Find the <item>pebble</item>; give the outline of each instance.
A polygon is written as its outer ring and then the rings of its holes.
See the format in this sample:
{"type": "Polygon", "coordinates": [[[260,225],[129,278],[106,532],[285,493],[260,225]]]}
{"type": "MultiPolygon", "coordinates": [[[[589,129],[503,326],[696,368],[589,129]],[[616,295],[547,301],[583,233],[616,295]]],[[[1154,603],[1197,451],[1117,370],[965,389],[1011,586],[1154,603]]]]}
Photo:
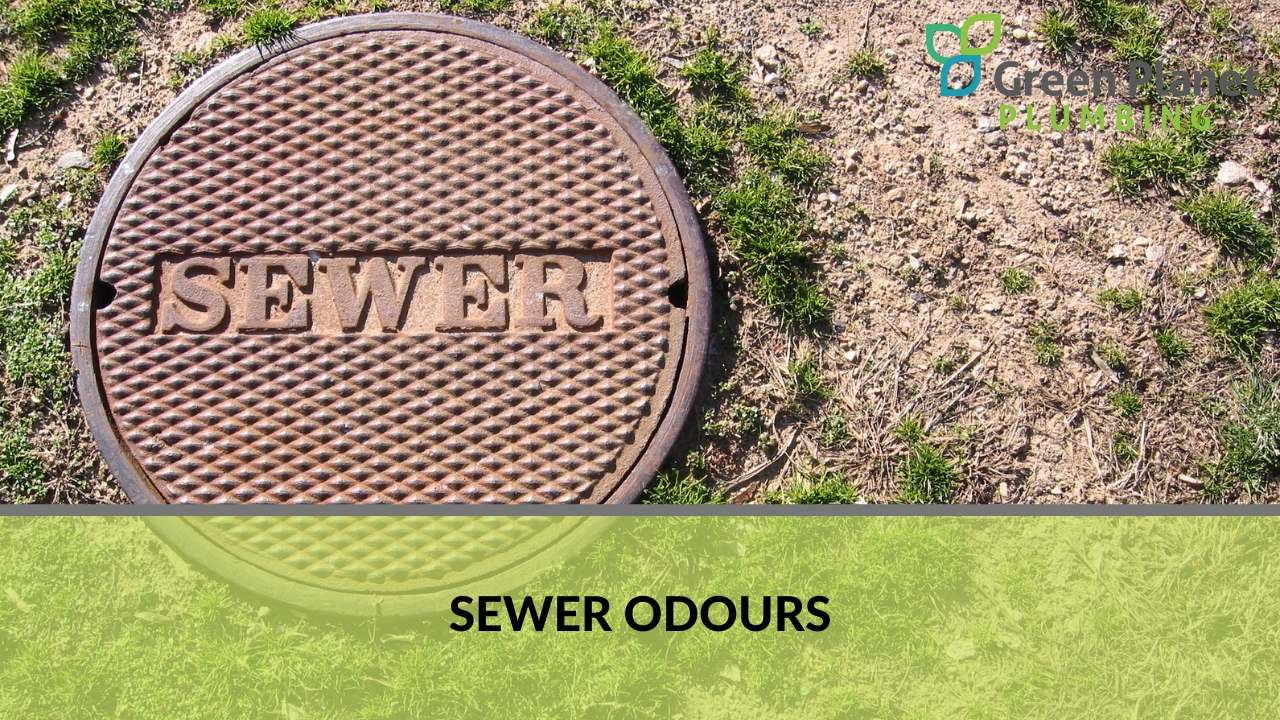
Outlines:
{"type": "Polygon", "coordinates": [[[901,188],[893,188],[887,192],[885,196],[886,200],[893,202],[894,201],[903,201],[905,197],[905,191],[901,188]]]}
{"type": "Polygon", "coordinates": [[[897,52],[890,48],[886,48],[883,52],[883,57],[887,60],[891,62],[895,62],[898,60],[898,56],[897,52]]]}
{"type": "Polygon", "coordinates": [[[1167,252],[1165,247],[1160,245],[1153,245],[1146,248],[1145,253],[1147,261],[1154,264],[1161,262],[1164,258],[1167,252]]]}
{"type": "Polygon", "coordinates": [[[765,45],[756,50],[755,57],[768,69],[776,69],[778,62],[777,49],[772,45],[765,45]]]}
{"type": "Polygon", "coordinates": [[[866,79],[861,79],[855,86],[855,91],[860,94],[865,92],[869,87],[869,83],[866,79]]]}
{"type": "Polygon", "coordinates": [[[1016,39],[1020,41],[1026,41],[1028,38],[1028,34],[1026,30],[1019,28],[1015,28],[1011,34],[1016,39]]]}
{"type": "Polygon", "coordinates": [[[1018,177],[1029,178],[1032,174],[1031,166],[1026,161],[1018,163],[1015,173],[1018,177]]]}
{"type": "Polygon", "coordinates": [[[983,305],[979,308],[982,312],[990,314],[999,314],[1002,308],[1002,303],[998,302],[990,302],[983,305]]]}
{"type": "Polygon", "coordinates": [[[997,130],[997,131],[987,133],[983,135],[983,142],[989,146],[993,147],[1003,145],[1006,143],[1005,134],[1001,131],[997,130]]]}
{"type": "Polygon", "coordinates": [[[927,303],[929,301],[929,297],[923,293],[917,291],[912,294],[911,298],[915,304],[920,305],[927,303]]]}
{"type": "Polygon", "coordinates": [[[913,38],[912,34],[908,33],[903,33],[897,36],[896,41],[898,45],[906,45],[910,43],[913,38]]]}
{"type": "Polygon", "coordinates": [[[1050,133],[1048,137],[1052,145],[1056,147],[1062,147],[1064,138],[1063,134],[1055,131],[1050,133]]]}
{"type": "Polygon", "coordinates": [[[0,190],[0,205],[7,204],[17,193],[20,188],[19,183],[11,183],[0,190]]]}
{"type": "Polygon", "coordinates": [[[1249,181],[1250,175],[1249,170],[1239,163],[1232,161],[1226,161],[1220,165],[1216,178],[1216,182],[1229,186],[1239,185],[1249,181]]]}
{"type": "Polygon", "coordinates": [[[90,100],[93,96],[95,92],[95,87],[91,85],[84,91],[83,96],[84,100],[90,100]]]}
{"type": "Polygon", "coordinates": [[[953,206],[956,216],[959,217],[964,213],[968,205],[969,199],[968,195],[962,193],[955,201],[953,206]]]}
{"type": "Polygon", "coordinates": [[[1127,247],[1123,244],[1116,244],[1111,250],[1108,255],[1108,260],[1111,262],[1123,262],[1128,256],[1127,247]]]}
{"type": "Polygon", "coordinates": [[[82,169],[88,169],[91,165],[91,159],[87,154],[81,151],[75,150],[63,154],[58,160],[55,167],[58,171],[63,171],[75,168],[82,169]]]}
{"type": "Polygon", "coordinates": [[[1265,138],[1269,135],[1272,128],[1272,124],[1268,123],[1266,124],[1258,125],[1253,130],[1254,136],[1258,138],[1265,138]]]}

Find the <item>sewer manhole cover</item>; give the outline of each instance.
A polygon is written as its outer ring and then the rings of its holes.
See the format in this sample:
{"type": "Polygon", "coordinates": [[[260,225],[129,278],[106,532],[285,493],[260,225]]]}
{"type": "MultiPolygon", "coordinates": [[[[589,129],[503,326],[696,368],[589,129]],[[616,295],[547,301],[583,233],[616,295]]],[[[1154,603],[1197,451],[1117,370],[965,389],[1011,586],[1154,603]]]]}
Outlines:
{"type": "Polygon", "coordinates": [[[152,531],[193,565],[240,589],[301,609],[348,616],[406,617],[447,611],[453,596],[501,595],[529,582],[546,569],[581,552],[612,524],[613,518],[526,516],[439,517],[365,516],[218,516],[210,517],[144,517],[152,531]]]}
{"type": "Polygon", "coordinates": [[[674,441],[691,405],[705,355],[709,323],[709,277],[697,219],[672,164],[641,120],[602,83],[559,54],[520,36],[482,23],[428,14],[386,14],[337,20],[304,28],[283,47],[239,53],[196,82],[143,133],[112,178],[87,234],[73,291],[72,346],[89,423],[111,468],[135,502],[631,502],[640,494],[674,441]]]}

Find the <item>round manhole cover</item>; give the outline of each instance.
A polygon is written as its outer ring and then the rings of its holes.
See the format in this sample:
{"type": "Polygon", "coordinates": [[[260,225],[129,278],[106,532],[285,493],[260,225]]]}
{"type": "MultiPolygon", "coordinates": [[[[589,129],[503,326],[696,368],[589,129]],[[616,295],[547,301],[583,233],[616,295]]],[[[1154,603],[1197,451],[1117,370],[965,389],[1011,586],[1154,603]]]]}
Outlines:
{"type": "Polygon", "coordinates": [[[495,516],[472,517],[217,516],[211,517],[150,517],[144,519],[154,533],[195,566],[243,590],[301,609],[350,616],[402,617],[444,612],[455,595],[502,594],[527,583],[545,570],[580,553],[611,525],[614,519],[597,517],[495,516]]]}
{"type": "Polygon", "coordinates": [[[709,275],[696,216],[672,165],[642,121],[602,83],[557,53],[520,36],[482,23],[428,14],[386,14],[337,20],[305,28],[281,47],[245,50],[189,87],[140,137],[110,182],[85,240],[73,292],[72,345],[90,425],[111,468],[136,502],[631,502],[640,494],[676,438],[692,401],[705,355],[709,323],[709,275]]]}

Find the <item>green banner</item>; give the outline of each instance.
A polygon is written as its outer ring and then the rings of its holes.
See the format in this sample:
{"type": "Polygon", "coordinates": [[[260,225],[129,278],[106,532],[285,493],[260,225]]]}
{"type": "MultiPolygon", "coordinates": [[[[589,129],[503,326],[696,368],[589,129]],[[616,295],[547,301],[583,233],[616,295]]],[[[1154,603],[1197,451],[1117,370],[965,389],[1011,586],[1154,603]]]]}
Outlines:
{"type": "Polygon", "coordinates": [[[562,718],[566,717],[803,718],[1274,718],[1280,706],[1279,522],[1265,518],[626,517],[622,518],[41,518],[0,518],[0,718],[562,718]]]}

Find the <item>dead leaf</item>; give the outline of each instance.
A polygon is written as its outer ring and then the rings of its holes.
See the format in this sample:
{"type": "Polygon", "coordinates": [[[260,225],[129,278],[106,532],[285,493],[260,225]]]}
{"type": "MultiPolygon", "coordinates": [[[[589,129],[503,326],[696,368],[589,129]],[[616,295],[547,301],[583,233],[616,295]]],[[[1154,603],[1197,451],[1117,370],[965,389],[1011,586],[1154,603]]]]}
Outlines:
{"type": "Polygon", "coordinates": [[[817,134],[829,131],[831,128],[830,124],[818,121],[806,120],[800,121],[797,125],[797,130],[803,134],[817,134]]]}

